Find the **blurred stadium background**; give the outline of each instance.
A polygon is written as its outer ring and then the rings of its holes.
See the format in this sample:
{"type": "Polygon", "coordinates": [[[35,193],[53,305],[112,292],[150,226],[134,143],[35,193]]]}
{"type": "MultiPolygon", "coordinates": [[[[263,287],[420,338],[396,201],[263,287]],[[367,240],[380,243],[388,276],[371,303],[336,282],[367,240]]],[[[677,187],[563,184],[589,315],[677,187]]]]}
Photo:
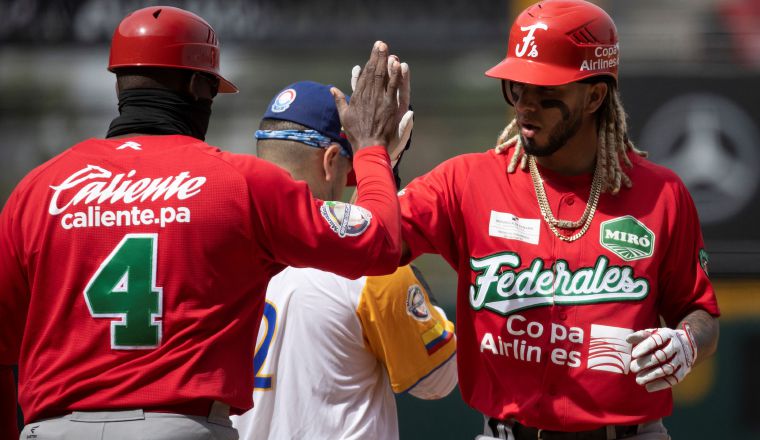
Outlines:
{"type": "MultiPolygon", "coordinates": [[[[502,98],[498,83],[483,76],[485,70],[503,58],[510,19],[532,1],[518,0],[353,0],[197,0],[175,1],[93,0],[0,0],[0,179],[0,204],[26,172],[81,139],[103,136],[111,119],[117,114],[113,75],[107,72],[108,44],[114,28],[127,12],[156,3],[177,6],[199,13],[216,28],[222,44],[222,72],[240,87],[239,95],[217,97],[207,141],[237,152],[254,154],[253,132],[271,97],[288,83],[304,79],[332,83],[349,92],[349,69],[365,62],[372,43],[381,38],[411,66],[413,103],[416,115],[413,146],[401,166],[405,182],[456,154],[489,149],[511,113],[502,98]]],[[[720,347],[717,356],[698,367],[675,391],[676,409],[666,422],[674,438],[760,438],[760,226],[760,88],[760,0],[597,0],[616,20],[621,39],[621,93],[629,114],[633,140],[655,160],[674,169],[688,184],[699,210],[710,258],[710,267],[722,310],[720,347]]],[[[483,420],[454,393],[444,401],[422,402],[403,396],[398,398],[402,438],[473,438],[481,429],[483,420]]],[[[439,257],[425,256],[417,261],[450,316],[454,316],[455,274],[439,257]]]]}

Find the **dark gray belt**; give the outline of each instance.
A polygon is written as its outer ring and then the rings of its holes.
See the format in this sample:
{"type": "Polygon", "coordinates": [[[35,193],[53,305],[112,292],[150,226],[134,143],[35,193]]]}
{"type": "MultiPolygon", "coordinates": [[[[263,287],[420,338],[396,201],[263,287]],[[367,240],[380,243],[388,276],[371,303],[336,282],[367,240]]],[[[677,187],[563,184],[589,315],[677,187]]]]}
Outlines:
{"type": "Polygon", "coordinates": [[[511,430],[514,440],[608,440],[623,439],[635,436],[638,432],[639,425],[615,425],[602,427],[594,430],[575,432],[552,431],[529,427],[513,421],[505,421],[492,418],[489,418],[487,423],[494,437],[502,438],[498,436],[506,430],[511,430]]]}

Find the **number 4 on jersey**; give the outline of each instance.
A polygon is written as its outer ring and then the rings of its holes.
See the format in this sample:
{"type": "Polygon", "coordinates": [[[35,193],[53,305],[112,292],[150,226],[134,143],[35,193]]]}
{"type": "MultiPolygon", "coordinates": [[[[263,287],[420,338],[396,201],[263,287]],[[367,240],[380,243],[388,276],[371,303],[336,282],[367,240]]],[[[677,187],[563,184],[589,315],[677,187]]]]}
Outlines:
{"type": "Polygon", "coordinates": [[[85,299],[91,315],[95,318],[120,318],[111,322],[111,349],[148,349],[155,348],[161,343],[162,323],[159,319],[162,315],[162,288],[156,286],[157,234],[127,234],[104,261],[89,281],[84,291],[85,299]]]}

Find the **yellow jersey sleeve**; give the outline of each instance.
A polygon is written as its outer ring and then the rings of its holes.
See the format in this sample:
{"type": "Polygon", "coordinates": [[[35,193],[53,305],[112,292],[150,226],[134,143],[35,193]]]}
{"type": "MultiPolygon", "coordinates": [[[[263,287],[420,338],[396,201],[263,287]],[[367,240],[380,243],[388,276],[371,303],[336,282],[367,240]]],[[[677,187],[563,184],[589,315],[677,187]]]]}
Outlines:
{"type": "Polygon", "coordinates": [[[456,351],[456,339],[454,335],[454,324],[441,315],[431,303],[423,282],[418,279],[409,265],[398,268],[392,275],[367,277],[358,304],[357,313],[361,323],[365,342],[368,348],[385,367],[389,375],[392,388],[395,393],[405,392],[452,357],[456,351]]]}

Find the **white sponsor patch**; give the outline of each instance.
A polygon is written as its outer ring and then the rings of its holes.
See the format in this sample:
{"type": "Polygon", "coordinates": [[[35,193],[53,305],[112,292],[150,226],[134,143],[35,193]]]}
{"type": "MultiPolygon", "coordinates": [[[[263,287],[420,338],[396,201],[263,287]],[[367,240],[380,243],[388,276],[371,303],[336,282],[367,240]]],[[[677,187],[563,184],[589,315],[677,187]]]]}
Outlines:
{"type": "Polygon", "coordinates": [[[369,211],[359,206],[341,202],[329,201],[325,201],[320,208],[320,212],[323,217],[328,223],[333,231],[341,237],[361,235],[369,226],[371,221],[372,215],[369,211]]]}
{"type": "Polygon", "coordinates": [[[521,219],[509,213],[503,213],[495,211],[491,211],[489,226],[489,236],[521,241],[536,245],[539,243],[540,229],[540,219],[521,219]]]}
{"type": "Polygon", "coordinates": [[[631,329],[594,324],[591,327],[587,368],[593,370],[599,370],[622,374],[628,374],[631,360],[631,345],[624,339],[634,331],[631,329]]]}

